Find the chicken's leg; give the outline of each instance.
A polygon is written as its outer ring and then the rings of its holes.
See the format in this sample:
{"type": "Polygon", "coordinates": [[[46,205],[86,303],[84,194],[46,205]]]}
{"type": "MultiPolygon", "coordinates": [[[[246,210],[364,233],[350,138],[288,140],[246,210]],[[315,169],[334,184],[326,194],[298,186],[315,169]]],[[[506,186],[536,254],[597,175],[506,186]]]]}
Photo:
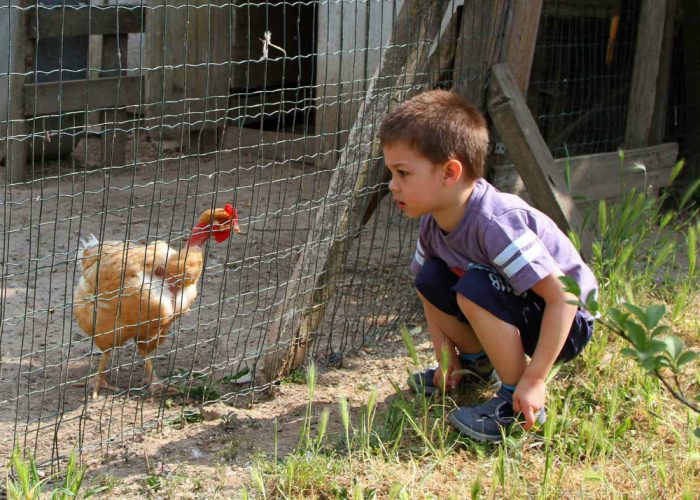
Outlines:
{"type": "MultiPolygon", "coordinates": [[[[153,395],[161,394],[164,388],[164,384],[156,375],[153,366],[153,362],[146,352],[141,352],[141,354],[144,359],[144,374],[143,383],[149,387],[149,392],[153,395]]],[[[168,387],[166,393],[169,394],[173,394],[177,392],[176,387],[168,387]]]]}
{"type": "Polygon", "coordinates": [[[102,353],[99,363],[97,373],[94,378],[92,384],[92,398],[96,399],[101,389],[104,388],[108,390],[114,391],[118,390],[118,388],[109,384],[104,373],[111,356],[111,350],[107,350],[102,353]]]}

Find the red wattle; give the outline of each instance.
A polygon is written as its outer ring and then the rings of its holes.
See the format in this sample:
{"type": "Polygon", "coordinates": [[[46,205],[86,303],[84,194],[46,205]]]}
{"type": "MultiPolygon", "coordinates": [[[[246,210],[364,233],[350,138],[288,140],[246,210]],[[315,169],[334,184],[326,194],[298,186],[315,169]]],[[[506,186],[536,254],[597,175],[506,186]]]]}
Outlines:
{"type": "Polygon", "coordinates": [[[213,236],[216,241],[216,242],[220,243],[226,240],[230,235],[230,230],[220,230],[213,233],[213,236]]]}
{"type": "Polygon", "coordinates": [[[209,236],[209,225],[204,226],[198,225],[194,227],[191,238],[189,239],[188,246],[201,246],[205,243],[209,236]]]}

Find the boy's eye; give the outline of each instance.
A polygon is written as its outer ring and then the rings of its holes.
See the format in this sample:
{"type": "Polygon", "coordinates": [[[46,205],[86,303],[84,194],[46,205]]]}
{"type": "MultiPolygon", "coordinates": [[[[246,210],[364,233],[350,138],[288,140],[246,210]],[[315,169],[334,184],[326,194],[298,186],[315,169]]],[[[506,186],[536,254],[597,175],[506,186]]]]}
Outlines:
{"type": "Polygon", "coordinates": [[[400,177],[404,177],[409,174],[408,173],[408,172],[402,170],[398,170],[397,172],[400,177]]]}

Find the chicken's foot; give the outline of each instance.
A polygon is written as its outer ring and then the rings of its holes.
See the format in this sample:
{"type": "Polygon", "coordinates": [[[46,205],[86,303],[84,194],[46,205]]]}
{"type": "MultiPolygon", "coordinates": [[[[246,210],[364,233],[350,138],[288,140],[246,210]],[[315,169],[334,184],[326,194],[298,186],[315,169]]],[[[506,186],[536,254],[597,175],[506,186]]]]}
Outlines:
{"type": "MultiPolygon", "coordinates": [[[[144,357],[144,373],[143,383],[148,386],[148,389],[151,395],[154,396],[162,394],[166,384],[155,375],[152,359],[144,357]]],[[[177,388],[169,385],[166,390],[166,394],[174,394],[178,392],[177,388]]]]}
{"type": "Polygon", "coordinates": [[[91,384],[92,390],[92,399],[96,399],[98,396],[101,389],[104,388],[110,391],[117,391],[120,389],[109,384],[104,373],[111,356],[111,352],[109,350],[103,352],[100,359],[97,372],[91,384]]]}

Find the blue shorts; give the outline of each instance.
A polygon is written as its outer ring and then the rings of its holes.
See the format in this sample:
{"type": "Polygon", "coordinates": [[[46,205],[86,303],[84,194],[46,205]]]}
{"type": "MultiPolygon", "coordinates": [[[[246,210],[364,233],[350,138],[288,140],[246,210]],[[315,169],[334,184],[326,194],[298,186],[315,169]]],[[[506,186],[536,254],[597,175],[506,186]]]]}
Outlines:
{"type": "MultiPolygon", "coordinates": [[[[541,297],[529,290],[520,295],[514,293],[511,287],[495,270],[479,265],[471,264],[461,277],[449,269],[442,260],[434,259],[425,262],[415,281],[416,287],[425,299],[441,311],[457,318],[464,323],[469,323],[458,306],[456,293],[460,294],[503,321],[518,328],[524,352],[529,356],[533,355],[538,342],[545,303],[541,297]]],[[[584,311],[578,310],[567,339],[556,361],[569,361],[580,353],[589,341],[593,331],[593,320],[584,311]]]]}

